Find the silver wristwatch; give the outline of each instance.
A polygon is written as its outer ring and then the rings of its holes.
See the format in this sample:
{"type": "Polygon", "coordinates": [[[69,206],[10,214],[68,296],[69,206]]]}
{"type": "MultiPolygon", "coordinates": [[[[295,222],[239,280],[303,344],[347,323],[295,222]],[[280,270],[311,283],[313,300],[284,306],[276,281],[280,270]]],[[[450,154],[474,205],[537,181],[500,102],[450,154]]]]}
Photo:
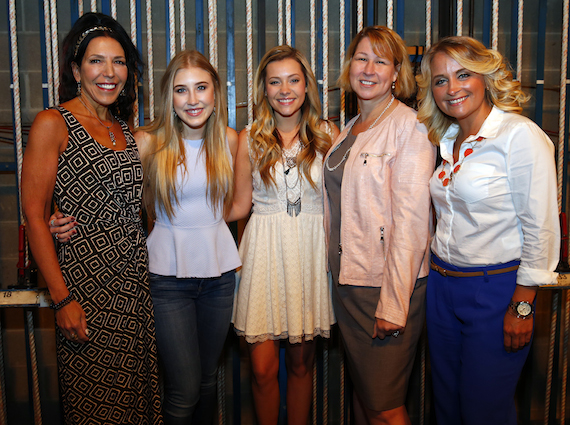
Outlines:
{"type": "Polygon", "coordinates": [[[526,301],[522,301],[516,302],[511,301],[509,305],[510,310],[515,317],[522,319],[526,319],[532,317],[534,312],[534,308],[532,303],[526,301]]]}

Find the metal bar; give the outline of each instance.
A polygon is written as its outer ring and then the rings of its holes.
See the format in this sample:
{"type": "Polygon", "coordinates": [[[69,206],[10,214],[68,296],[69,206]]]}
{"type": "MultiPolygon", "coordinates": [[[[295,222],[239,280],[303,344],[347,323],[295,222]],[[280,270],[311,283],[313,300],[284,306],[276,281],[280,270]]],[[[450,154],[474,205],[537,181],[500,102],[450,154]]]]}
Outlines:
{"type": "Polygon", "coordinates": [[[195,0],[195,19],[196,25],[195,23],[196,29],[196,48],[200,53],[204,54],[205,50],[204,39],[204,11],[203,0],[195,0]]]}
{"type": "Polygon", "coordinates": [[[234,0],[226,0],[226,45],[227,67],[227,92],[228,114],[228,125],[232,128],[237,129],[236,104],[236,88],[235,59],[235,47],[234,0]]]}
{"type": "MultiPolygon", "coordinates": [[[[515,30],[518,26],[518,0],[511,0],[511,26],[510,43],[509,62],[514,66],[517,62],[517,52],[516,45],[517,47],[518,34],[515,30]]],[[[520,77],[517,72],[516,78],[520,81],[520,77]]]]}
{"type": "Polygon", "coordinates": [[[401,39],[405,39],[405,0],[397,0],[396,15],[396,32],[403,38],[401,39]]]}
{"type": "Polygon", "coordinates": [[[51,298],[47,288],[33,288],[31,289],[6,289],[0,290],[0,308],[19,307],[49,307],[51,304],[51,298]]]}
{"type": "Polygon", "coordinates": [[[483,15],[483,30],[482,35],[483,41],[482,41],[485,46],[490,47],[491,42],[490,37],[491,28],[492,12],[492,0],[484,0],[483,15]]]}
{"type": "Polygon", "coordinates": [[[546,32],[547,2],[539,2],[537,39],[536,65],[536,76],[535,109],[534,120],[538,126],[542,126],[543,107],[544,87],[544,68],[545,54],[546,32]]]}

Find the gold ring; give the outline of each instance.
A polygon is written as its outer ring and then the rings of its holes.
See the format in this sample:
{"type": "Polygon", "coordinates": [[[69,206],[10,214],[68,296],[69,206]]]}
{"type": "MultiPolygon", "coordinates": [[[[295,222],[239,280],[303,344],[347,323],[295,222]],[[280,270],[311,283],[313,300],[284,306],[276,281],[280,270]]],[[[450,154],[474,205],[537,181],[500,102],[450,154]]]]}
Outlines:
{"type": "Polygon", "coordinates": [[[50,222],[50,226],[53,227],[55,226],[54,221],[55,223],[55,219],[52,219],[50,222]]]}
{"type": "Polygon", "coordinates": [[[70,333],[70,339],[74,341],[78,339],[78,335],[76,333],[72,333],[71,335],[70,333]]]}

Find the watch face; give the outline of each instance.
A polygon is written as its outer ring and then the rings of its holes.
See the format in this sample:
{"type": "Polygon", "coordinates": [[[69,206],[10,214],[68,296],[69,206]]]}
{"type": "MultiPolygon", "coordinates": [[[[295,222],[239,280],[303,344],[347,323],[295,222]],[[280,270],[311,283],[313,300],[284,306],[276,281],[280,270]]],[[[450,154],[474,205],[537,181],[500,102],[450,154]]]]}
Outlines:
{"type": "Polygon", "coordinates": [[[532,306],[530,304],[525,302],[521,302],[516,306],[516,310],[518,314],[525,317],[531,314],[532,310],[532,306]]]}

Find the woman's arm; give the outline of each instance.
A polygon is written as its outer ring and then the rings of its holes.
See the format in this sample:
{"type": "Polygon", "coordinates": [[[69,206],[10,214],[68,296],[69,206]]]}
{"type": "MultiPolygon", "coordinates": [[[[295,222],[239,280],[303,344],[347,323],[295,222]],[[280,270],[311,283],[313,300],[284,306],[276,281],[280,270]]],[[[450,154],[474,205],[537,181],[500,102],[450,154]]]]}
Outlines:
{"type": "Polygon", "coordinates": [[[410,300],[429,240],[429,225],[431,200],[429,190],[429,180],[434,170],[435,158],[435,149],[428,140],[426,128],[415,121],[408,120],[402,123],[403,129],[397,140],[397,154],[391,169],[391,210],[392,214],[391,233],[389,237],[389,249],[386,255],[386,263],[381,285],[382,289],[376,312],[375,335],[381,338],[397,331],[403,332],[406,325],[410,300]]]}
{"type": "Polygon", "coordinates": [[[235,162],[235,183],[234,198],[231,210],[226,219],[227,222],[235,221],[246,217],[250,212],[252,205],[252,200],[253,184],[251,162],[250,163],[248,141],[249,137],[248,130],[244,129],[239,133],[237,152],[235,162]]]}
{"type": "MultiPolygon", "coordinates": [[[[510,148],[507,154],[507,173],[517,216],[521,224],[523,242],[520,266],[517,272],[517,285],[511,300],[515,302],[521,301],[534,302],[538,285],[555,283],[556,279],[555,269],[559,259],[560,232],[558,214],[556,178],[556,169],[554,161],[554,148],[552,143],[539,127],[529,122],[520,124],[512,131],[510,148]]],[[[504,345],[507,352],[516,351],[522,348],[531,341],[534,317],[522,319],[514,316],[507,308],[504,318],[504,345]]]]}
{"type": "MultiPolygon", "coordinates": [[[[57,172],[59,154],[64,150],[67,143],[67,129],[62,117],[56,110],[46,110],[38,114],[31,128],[24,157],[22,176],[22,204],[26,222],[28,238],[31,250],[35,260],[47,284],[52,300],[56,304],[68,296],[69,292],[62,275],[55,250],[52,236],[49,230],[48,221],[57,172]]],[[[85,314],[78,302],[73,301],[55,312],[58,325],[67,338],[81,342],[88,342],[87,331],[87,326],[85,314]]]]}

